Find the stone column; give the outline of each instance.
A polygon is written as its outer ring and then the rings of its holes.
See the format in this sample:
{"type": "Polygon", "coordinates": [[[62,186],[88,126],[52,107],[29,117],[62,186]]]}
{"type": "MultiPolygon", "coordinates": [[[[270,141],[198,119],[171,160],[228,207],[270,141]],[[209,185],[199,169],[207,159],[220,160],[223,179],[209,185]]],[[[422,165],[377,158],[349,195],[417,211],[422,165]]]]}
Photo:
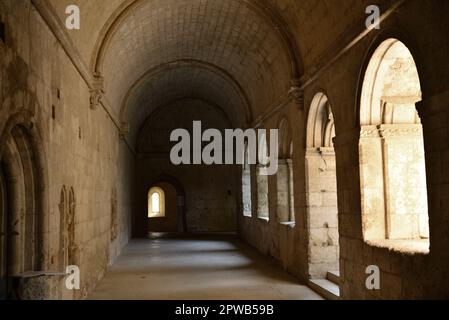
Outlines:
{"type": "Polygon", "coordinates": [[[257,214],[258,218],[269,219],[269,215],[268,184],[268,177],[265,172],[267,171],[265,166],[257,165],[257,195],[258,203],[257,214]]]}
{"type": "Polygon", "coordinates": [[[294,200],[294,183],[293,168],[293,164],[292,159],[287,159],[286,161],[288,169],[288,184],[289,204],[289,211],[290,217],[289,221],[291,222],[295,222],[295,212],[294,207],[295,209],[294,200]]]}
{"type": "Polygon", "coordinates": [[[360,169],[361,211],[363,219],[364,230],[365,239],[373,240],[374,239],[386,239],[385,219],[386,215],[386,201],[385,197],[384,172],[383,145],[381,136],[377,126],[365,126],[361,128],[360,139],[359,155],[360,169]]]}
{"type": "Polygon", "coordinates": [[[242,171],[242,194],[243,212],[244,216],[248,216],[248,217],[252,216],[252,204],[251,197],[252,199],[251,192],[252,189],[251,184],[251,170],[244,167],[242,171]]]}
{"type": "Polygon", "coordinates": [[[277,216],[278,222],[286,222],[290,221],[289,192],[289,171],[286,159],[279,159],[278,162],[277,183],[277,216]]]}
{"type": "Polygon", "coordinates": [[[380,135],[382,139],[385,195],[385,204],[387,213],[386,230],[388,239],[417,239],[429,237],[428,224],[426,177],[422,128],[421,124],[397,124],[385,125],[379,127],[380,135]]]}

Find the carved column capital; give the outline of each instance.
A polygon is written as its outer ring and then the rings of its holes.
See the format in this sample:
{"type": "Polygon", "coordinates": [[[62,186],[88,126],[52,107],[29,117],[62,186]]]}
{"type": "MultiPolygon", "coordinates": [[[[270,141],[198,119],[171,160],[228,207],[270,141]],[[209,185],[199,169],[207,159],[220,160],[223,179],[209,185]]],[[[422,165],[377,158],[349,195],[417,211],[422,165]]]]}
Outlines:
{"type": "Polygon", "coordinates": [[[98,74],[94,74],[93,80],[92,87],[90,90],[90,108],[93,110],[97,109],[97,107],[101,105],[101,101],[104,94],[104,83],[103,78],[102,76],[98,74]]]}
{"type": "Polygon", "coordinates": [[[119,131],[120,138],[124,138],[129,132],[129,123],[127,122],[122,122],[120,126],[120,133],[119,131]]]}
{"type": "Polygon", "coordinates": [[[288,93],[290,98],[294,101],[297,106],[299,110],[304,111],[304,91],[301,87],[300,82],[298,79],[294,79],[293,81],[292,79],[292,85],[288,93]]]}
{"type": "Polygon", "coordinates": [[[96,110],[99,105],[100,107],[102,97],[103,95],[103,91],[99,89],[92,89],[90,92],[90,107],[92,110],[96,110]]]}

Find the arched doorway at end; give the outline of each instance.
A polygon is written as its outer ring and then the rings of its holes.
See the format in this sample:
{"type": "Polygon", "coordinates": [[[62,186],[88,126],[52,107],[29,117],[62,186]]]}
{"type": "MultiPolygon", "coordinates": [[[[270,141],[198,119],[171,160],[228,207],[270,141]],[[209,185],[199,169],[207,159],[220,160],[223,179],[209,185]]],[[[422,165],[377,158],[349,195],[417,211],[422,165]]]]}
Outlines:
{"type": "Polygon", "coordinates": [[[185,213],[185,192],[181,183],[175,178],[168,176],[161,176],[149,185],[147,199],[147,211],[145,214],[147,221],[147,232],[184,232],[188,231],[185,213]]]}

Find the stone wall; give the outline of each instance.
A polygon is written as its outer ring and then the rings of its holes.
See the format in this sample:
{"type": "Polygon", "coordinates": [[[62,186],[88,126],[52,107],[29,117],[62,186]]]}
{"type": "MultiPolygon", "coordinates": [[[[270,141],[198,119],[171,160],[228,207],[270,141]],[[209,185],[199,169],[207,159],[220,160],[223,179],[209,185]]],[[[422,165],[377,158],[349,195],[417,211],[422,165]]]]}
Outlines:
{"type": "Polygon", "coordinates": [[[77,70],[32,4],[28,1],[5,0],[0,3],[0,10],[5,26],[6,37],[5,42],[0,41],[0,102],[0,126],[1,134],[9,134],[4,131],[5,125],[12,116],[19,114],[30,114],[34,129],[40,137],[42,145],[37,146],[44,153],[46,161],[41,169],[46,175],[48,186],[44,191],[48,206],[44,212],[47,230],[42,267],[46,271],[63,271],[59,263],[60,195],[61,187],[73,188],[75,197],[75,242],[78,247],[79,257],[78,263],[81,271],[81,290],[75,293],[75,297],[81,298],[91,291],[102,276],[106,267],[118,254],[130,237],[130,189],[132,176],[130,172],[134,157],[125,143],[119,137],[118,131],[108,115],[103,109],[91,110],[89,89],[77,70]],[[117,239],[111,242],[111,201],[113,190],[117,190],[118,234],[117,239]]]}

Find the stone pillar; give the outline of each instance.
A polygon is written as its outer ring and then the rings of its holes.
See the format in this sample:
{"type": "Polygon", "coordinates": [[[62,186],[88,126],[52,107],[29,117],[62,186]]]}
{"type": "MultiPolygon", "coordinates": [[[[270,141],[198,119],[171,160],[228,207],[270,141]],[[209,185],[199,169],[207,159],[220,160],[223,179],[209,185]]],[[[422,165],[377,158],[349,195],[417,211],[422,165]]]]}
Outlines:
{"type": "Polygon", "coordinates": [[[295,209],[294,200],[294,183],[293,168],[293,164],[292,159],[287,159],[286,161],[288,169],[288,184],[289,204],[289,213],[290,217],[289,221],[291,222],[295,222],[295,212],[294,207],[295,209]]]}
{"type": "Polygon", "coordinates": [[[257,197],[258,201],[257,216],[263,219],[269,219],[269,211],[268,188],[268,177],[266,174],[266,166],[257,165],[257,197]]]}
{"type": "Polygon", "coordinates": [[[351,297],[361,297],[356,284],[351,279],[358,277],[361,279],[365,278],[366,266],[373,263],[369,258],[365,259],[362,251],[363,245],[363,236],[362,229],[360,189],[359,148],[360,128],[354,128],[344,132],[339,132],[337,136],[333,139],[336,159],[338,198],[338,213],[340,257],[340,291],[342,299],[347,299],[351,297]]]}
{"type": "Polygon", "coordinates": [[[382,140],[384,168],[385,201],[387,213],[387,239],[417,239],[429,237],[428,222],[426,181],[426,177],[422,128],[420,124],[396,124],[392,125],[381,125],[379,129],[382,140]]]}
{"type": "Polygon", "coordinates": [[[339,244],[338,221],[337,193],[335,159],[335,154],[332,148],[312,148],[307,151],[306,157],[307,193],[307,205],[309,233],[309,275],[313,278],[325,278],[328,271],[334,271],[339,269],[339,244]]]}
{"type": "Polygon", "coordinates": [[[243,215],[248,217],[252,216],[252,204],[251,197],[252,199],[251,192],[252,189],[251,184],[251,170],[249,169],[243,168],[242,173],[242,197],[243,211],[243,215]]]}
{"type": "Polygon", "coordinates": [[[365,126],[361,128],[360,139],[359,155],[360,159],[360,179],[361,201],[361,214],[363,218],[364,232],[365,239],[386,239],[385,219],[386,215],[386,206],[383,164],[384,164],[383,153],[383,146],[381,136],[377,126],[365,126]]]}
{"type": "Polygon", "coordinates": [[[447,298],[447,289],[449,286],[449,278],[446,273],[449,268],[449,234],[446,227],[449,223],[449,216],[447,213],[449,209],[448,193],[449,175],[449,144],[447,143],[449,139],[449,115],[448,111],[449,107],[449,90],[433,96],[428,96],[422,101],[416,104],[423,127],[423,132],[425,144],[425,153],[427,169],[427,185],[429,209],[430,247],[430,261],[426,262],[431,273],[431,277],[426,277],[425,286],[433,291],[433,298],[439,299],[443,299],[447,298]],[[439,290],[437,289],[435,293],[435,288],[443,288],[439,290]]]}
{"type": "Polygon", "coordinates": [[[278,222],[290,222],[290,210],[289,187],[289,171],[287,161],[283,159],[278,160],[277,185],[277,216],[278,222]]]}

